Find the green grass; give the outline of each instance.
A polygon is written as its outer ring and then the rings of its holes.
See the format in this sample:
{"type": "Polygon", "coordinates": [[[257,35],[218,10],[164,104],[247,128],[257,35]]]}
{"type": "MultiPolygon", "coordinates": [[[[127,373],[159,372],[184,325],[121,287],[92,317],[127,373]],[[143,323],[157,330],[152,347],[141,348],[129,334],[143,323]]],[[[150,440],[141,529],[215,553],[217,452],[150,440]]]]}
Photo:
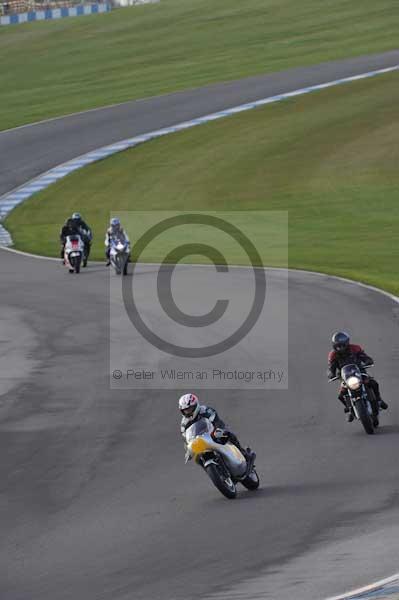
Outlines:
{"type": "MultiPolygon", "coordinates": [[[[289,211],[289,263],[291,267],[329,272],[368,282],[399,294],[398,266],[399,262],[399,76],[395,73],[296,98],[156,140],[92,165],[67,177],[14,210],[5,222],[20,249],[53,255],[57,250],[57,234],[60,223],[71,211],[80,210],[92,225],[96,234],[93,256],[102,257],[103,232],[111,211],[138,210],[256,210],[289,211]]],[[[279,255],[270,255],[265,234],[265,244],[260,248],[267,264],[282,264],[279,255]]]]}
{"type": "Polygon", "coordinates": [[[119,211],[118,216],[134,242],[133,246],[132,261],[144,262],[187,263],[205,263],[210,261],[218,265],[227,264],[251,266],[276,265],[287,267],[288,261],[288,211],[246,211],[245,206],[243,211],[212,210],[203,212],[199,211],[194,214],[186,211],[177,212],[160,210],[146,211],[119,211]],[[201,222],[170,225],[165,222],[176,218],[181,219],[193,217],[201,222]],[[151,229],[165,223],[167,228],[152,239],[151,229]],[[185,251],[180,255],[179,250],[183,245],[185,251]],[[209,246],[203,253],[203,245],[209,246]],[[191,250],[186,250],[188,244],[191,250]]]}
{"type": "Polygon", "coordinates": [[[116,10],[110,14],[20,25],[0,28],[0,54],[2,61],[0,80],[0,130],[45,118],[137,98],[199,86],[210,83],[331,60],[393,49],[398,46],[399,4],[396,0],[218,0],[163,0],[158,4],[116,10]]]}

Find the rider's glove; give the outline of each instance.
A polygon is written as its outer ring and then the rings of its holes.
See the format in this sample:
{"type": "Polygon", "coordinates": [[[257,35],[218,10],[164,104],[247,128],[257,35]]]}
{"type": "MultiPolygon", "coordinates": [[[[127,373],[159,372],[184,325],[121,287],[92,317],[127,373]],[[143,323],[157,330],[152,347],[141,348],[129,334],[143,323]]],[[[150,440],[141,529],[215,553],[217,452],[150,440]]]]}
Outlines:
{"type": "Polygon", "coordinates": [[[328,369],[327,374],[328,379],[330,380],[334,379],[337,375],[336,370],[334,370],[328,369]]]}
{"type": "Polygon", "coordinates": [[[228,439],[228,432],[225,431],[225,430],[218,428],[213,431],[213,438],[217,441],[225,444],[228,439]]]}
{"type": "Polygon", "coordinates": [[[215,429],[213,433],[213,437],[216,439],[219,439],[224,436],[224,431],[221,429],[215,429]]]}

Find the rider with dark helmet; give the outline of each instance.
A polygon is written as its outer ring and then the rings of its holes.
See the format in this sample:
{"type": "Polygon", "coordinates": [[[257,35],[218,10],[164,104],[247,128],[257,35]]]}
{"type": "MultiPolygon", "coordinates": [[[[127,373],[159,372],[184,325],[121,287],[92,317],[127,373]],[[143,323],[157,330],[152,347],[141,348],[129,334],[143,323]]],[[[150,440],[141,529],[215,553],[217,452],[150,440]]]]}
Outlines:
{"type": "MultiPolygon", "coordinates": [[[[387,409],[388,405],[382,400],[378,382],[369,375],[366,375],[365,370],[361,368],[374,362],[372,358],[368,356],[361,346],[355,344],[351,344],[349,334],[343,331],[338,331],[333,334],[332,339],[332,351],[329,352],[328,359],[328,378],[331,379],[340,375],[340,371],[344,366],[352,363],[358,365],[365,376],[368,385],[373,391],[381,409],[387,409]]],[[[347,403],[347,390],[341,385],[338,398],[344,406],[344,410],[348,415],[348,422],[353,421],[354,416],[347,403]]]]}
{"type": "Polygon", "coordinates": [[[225,424],[219,416],[215,409],[205,405],[201,405],[197,396],[192,393],[187,393],[180,397],[178,404],[182,415],[181,426],[181,433],[184,438],[186,429],[198,420],[202,418],[206,418],[211,421],[215,429],[215,438],[223,442],[229,441],[237,447],[242,453],[247,460],[251,454],[251,450],[242,447],[236,435],[227,428],[225,424]]]}
{"type": "Polygon", "coordinates": [[[81,236],[85,247],[85,260],[83,266],[86,266],[90,254],[92,238],[92,232],[89,226],[83,219],[80,213],[74,212],[71,218],[77,223],[79,227],[81,232],[81,236]]]}
{"type": "Polygon", "coordinates": [[[69,236],[80,235],[80,228],[77,222],[72,217],[67,219],[62,227],[60,234],[60,245],[61,243],[60,252],[60,256],[63,263],[64,259],[64,254],[66,239],[69,236]]]}
{"type": "Polygon", "coordinates": [[[89,256],[91,247],[92,233],[90,228],[78,212],[74,212],[70,218],[65,222],[61,230],[60,237],[61,246],[60,255],[63,260],[66,237],[70,235],[80,235],[85,247],[85,258],[83,266],[87,266],[87,260],[89,256]]]}

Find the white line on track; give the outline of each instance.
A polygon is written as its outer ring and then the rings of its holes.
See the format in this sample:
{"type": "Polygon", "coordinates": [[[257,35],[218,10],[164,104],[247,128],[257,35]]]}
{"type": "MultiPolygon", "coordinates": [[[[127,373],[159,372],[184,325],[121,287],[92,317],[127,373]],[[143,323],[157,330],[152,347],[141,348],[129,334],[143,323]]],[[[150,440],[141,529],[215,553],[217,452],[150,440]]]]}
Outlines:
{"type": "Polygon", "coordinates": [[[5,251],[24,256],[41,260],[53,261],[61,263],[61,258],[50,257],[46,256],[38,255],[18,250],[5,246],[0,245],[0,250],[5,250],[5,251]]]}
{"type": "MultiPolygon", "coordinates": [[[[286,271],[296,273],[303,273],[309,275],[313,275],[317,277],[334,279],[341,282],[357,286],[383,295],[399,305],[399,298],[393,294],[382,289],[362,282],[322,272],[299,269],[291,269],[280,267],[271,267],[265,266],[264,269],[270,271],[286,271]]],[[[8,252],[36,259],[50,261],[61,262],[61,258],[50,257],[33,254],[7,247],[0,246],[0,250],[4,250],[8,252]]],[[[181,266],[193,267],[200,267],[215,268],[215,265],[198,263],[182,263],[181,266]]],[[[229,265],[229,269],[247,269],[248,267],[244,265],[229,265]]],[[[159,267],[161,263],[148,263],[146,262],[141,265],[151,267],[159,267]]],[[[90,263],[100,265],[104,263],[99,261],[93,261],[90,263]]]]}
{"type": "MultiPolygon", "coordinates": [[[[3,134],[44,124],[54,121],[78,116],[91,113],[102,110],[110,109],[136,102],[138,103],[156,98],[160,98],[179,93],[180,92],[169,92],[164,94],[149,96],[142,98],[124,101],[117,103],[102,106],[66,114],[48,118],[14,127],[3,130],[0,131],[0,136],[3,134]]],[[[183,92],[196,89],[197,88],[191,88],[180,91],[183,92]]]]}

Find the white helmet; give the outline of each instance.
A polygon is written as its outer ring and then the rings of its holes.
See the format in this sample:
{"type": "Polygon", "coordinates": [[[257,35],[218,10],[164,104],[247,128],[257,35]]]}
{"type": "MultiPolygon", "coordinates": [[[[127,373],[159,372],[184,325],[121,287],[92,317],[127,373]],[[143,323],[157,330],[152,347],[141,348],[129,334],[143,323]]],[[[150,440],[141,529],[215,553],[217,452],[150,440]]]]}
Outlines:
{"type": "Polygon", "coordinates": [[[188,393],[180,397],[179,402],[179,408],[183,416],[193,421],[197,416],[200,410],[200,406],[198,397],[194,394],[188,393]]]}

